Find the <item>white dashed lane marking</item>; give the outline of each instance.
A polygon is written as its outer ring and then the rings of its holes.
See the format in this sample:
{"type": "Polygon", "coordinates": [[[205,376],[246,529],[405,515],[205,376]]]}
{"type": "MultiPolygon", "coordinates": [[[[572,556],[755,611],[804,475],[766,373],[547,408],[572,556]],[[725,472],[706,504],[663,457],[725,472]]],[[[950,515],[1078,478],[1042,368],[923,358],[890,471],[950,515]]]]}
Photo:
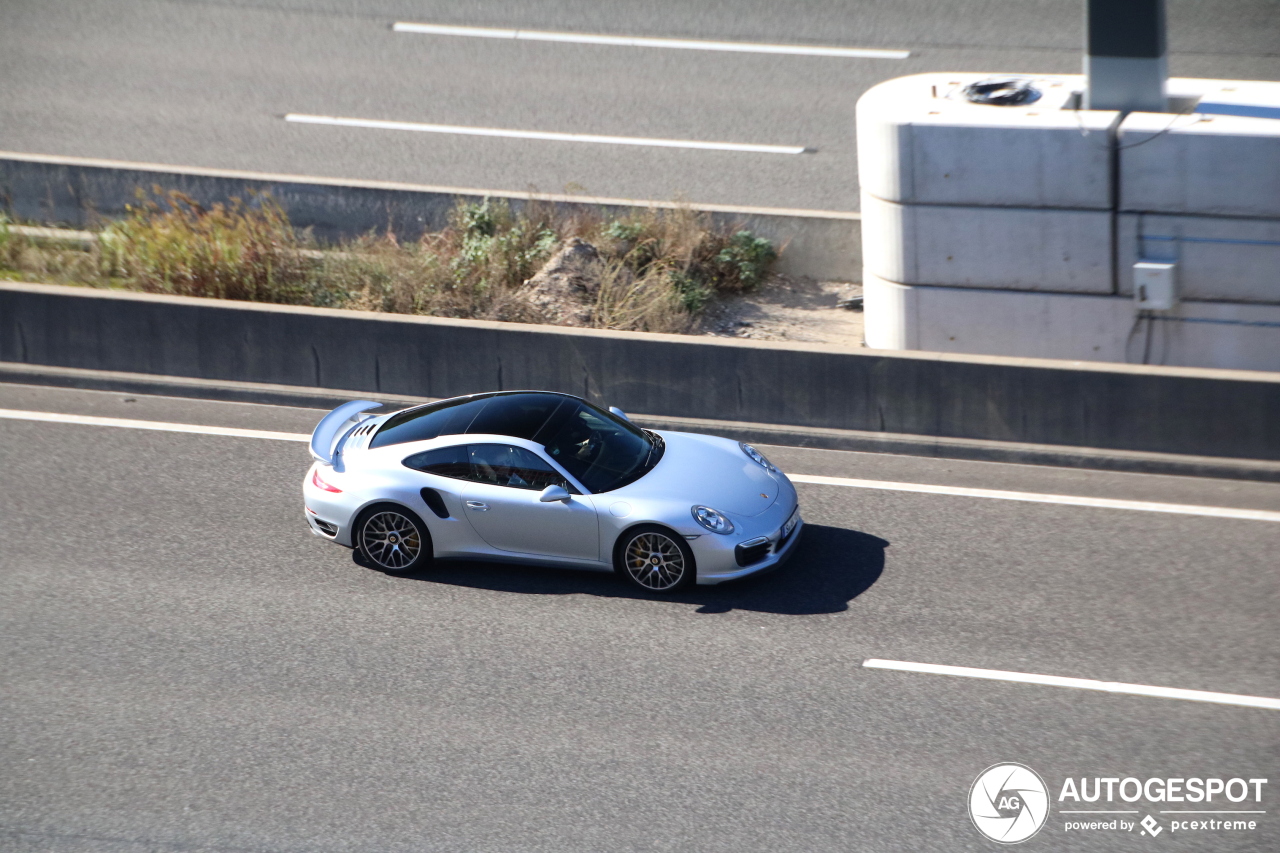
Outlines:
{"type": "Polygon", "coordinates": [[[890,59],[906,59],[911,55],[909,50],[756,43],[694,39],[684,39],[511,29],[457,26],[404,22],[396,22],[392,27],[394,32],[448,36],[649,48],[657,48],[820,57],[890,59]]]}
{"type": "Polygon", "coordinates": [[[808,149],[803,146],[791,146],[631,137],[462,126],[442,125],[412,122],[289,113],[284,117],[287,122],[355,128],[407,131],[545,141],[570,142],[753,153],[794,155],[805,153],[808,149]]]}
{"type": "Polygon", "coordinates": [[[1232,705],[1275,710],[1280,710],[1280,699],[1185,689],[1092,680],[1057,676],[889,660],[869,659],[862,664],[867,668],[971,678],[1070,688],[1132,695],[1232,705]]]}

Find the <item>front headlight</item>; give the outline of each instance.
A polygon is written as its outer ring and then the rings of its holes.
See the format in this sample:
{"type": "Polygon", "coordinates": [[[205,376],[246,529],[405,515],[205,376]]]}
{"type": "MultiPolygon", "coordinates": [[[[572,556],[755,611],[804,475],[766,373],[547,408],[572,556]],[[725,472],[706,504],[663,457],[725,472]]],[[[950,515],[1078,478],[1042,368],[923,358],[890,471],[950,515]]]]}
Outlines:
{"type": "Polygon", "coordinates": [[[735,530],[732,523],[727,517],[715,510],[705,506],[698,505],[691,508],[692,515],[699,525],[714,533],[723,534],[730,534],[735,530]]]}
{"type": "Polygon", "coordinates": [[[740,447],[744,453],[755,462],[772,474],[780,474],[780,470],[770,463],[768,459],[756,449],[750,445],[739,442],[740,447]]]}

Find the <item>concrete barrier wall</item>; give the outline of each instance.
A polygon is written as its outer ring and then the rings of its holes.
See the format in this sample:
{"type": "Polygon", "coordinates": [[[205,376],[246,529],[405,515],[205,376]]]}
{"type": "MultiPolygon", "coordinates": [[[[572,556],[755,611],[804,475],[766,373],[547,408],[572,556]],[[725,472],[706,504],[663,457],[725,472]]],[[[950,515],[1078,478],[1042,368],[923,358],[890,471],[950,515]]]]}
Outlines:
{"type": "Polygon", "coordinates": [[[668,416],[1111,449],[1280,460],[1280,374],[1075,363],[929,353],[895,353],[364,313],[110,292],[52,286],[0,284],[0,361],[211,379],[358,390],[423,397],[441,397],[498,389],[534,388],[565,391],[626,410],[668,416]]]}
{"type": "MultiPolygon", "coordinates": [[[[84,228],[99,218],[120,218],[129,204],[138,204],[137,190],[178,190],[205,205],[267,192],[287,211],[294,226],[310,229],[319,240],[330,241],[389,230],[402,239],[415,240],[425,232],[445,228],[450,211],[460,199],[479,201],[486,197],[507,199],[516,208],[534,201],[553,204],[570,213],[587,210],[621,213],[652,207],[671,208],[676,204],[526,193],[515,193],[366,181],[344,181],[305,176],[280,175],[0,152],[0,208],[16,219],[84,228]]],[[[862,275],[860,214],[727,206],[699,206],[720,225],[751,230],[782,249],[777,269],[785,274],[841,281],[859,281],[862,275]]]]}

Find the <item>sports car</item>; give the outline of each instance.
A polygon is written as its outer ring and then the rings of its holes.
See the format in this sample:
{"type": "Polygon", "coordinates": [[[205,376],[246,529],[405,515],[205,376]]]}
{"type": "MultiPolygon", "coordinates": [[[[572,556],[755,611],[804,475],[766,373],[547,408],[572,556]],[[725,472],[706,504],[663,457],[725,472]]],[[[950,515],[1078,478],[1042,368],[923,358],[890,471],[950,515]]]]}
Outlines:
{"type": "Polygon", "coordinates": [[[417,573],[435,559],[474,559],[612,571],[643,591],[671,592],[693,584],[716,584],[777,567],[793,553],[803,528],[795,489],[787,477],[752,446],[716,436],[641,429],[616,407],[606,411],[582,399],[562,393],[519,391],[475,394],[377,415],[380,403],[356,400],[338,407],[321,419],[309,442],[314,462],[302,484],[306,520],[314,535],[355,550],[364,564],[391,573],[417,573]]]}

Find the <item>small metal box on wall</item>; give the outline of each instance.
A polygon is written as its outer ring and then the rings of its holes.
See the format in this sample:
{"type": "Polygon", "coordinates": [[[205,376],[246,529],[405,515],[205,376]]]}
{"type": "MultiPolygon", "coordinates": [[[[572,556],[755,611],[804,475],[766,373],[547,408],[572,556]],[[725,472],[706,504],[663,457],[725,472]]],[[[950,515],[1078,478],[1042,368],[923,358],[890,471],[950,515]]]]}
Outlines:
{"type": "Polygon", "coordinates": [[[1176,280],[1176,264],[1171,262],[1140,261],[1134,264],[1134,298],[1138,309],[1164,311],[1172,310],[1177,303],[1176,280]]]}

